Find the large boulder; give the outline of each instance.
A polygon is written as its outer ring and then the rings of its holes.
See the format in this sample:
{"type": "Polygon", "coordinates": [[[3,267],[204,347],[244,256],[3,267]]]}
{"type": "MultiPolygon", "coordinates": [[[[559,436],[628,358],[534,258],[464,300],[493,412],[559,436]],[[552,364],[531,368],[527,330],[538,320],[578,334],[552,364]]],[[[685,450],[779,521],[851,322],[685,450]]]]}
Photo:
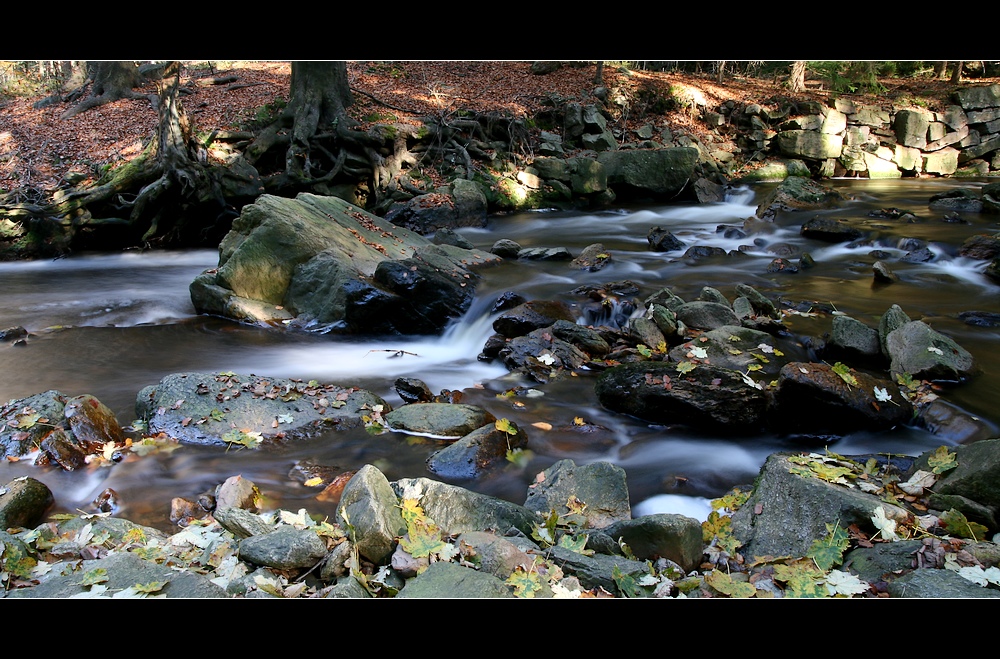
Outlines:
{"type": "Polygon", "coordinates": [[[711,365],[703,364],[682,368],[680,364],[651,361],[641,361],[613,367],[600,375],[595,386],[595,392],[600,403],[608,409],[658,424],[684,425],[696,430],[706,430],[733,435],[747,435],[760,431],[764,423],[767,401],[763,387],[736,371],[711,365]]]}
{"type": "Polygon", "coordinates": [[[224,372],[220,373],[177,373],[166,376],[158,384],[146,387],[138,393],[135,408],[137,417],[146,422],[150,435],[162,433],[183,443],[201,445],[219,445],[234,444],[254,449],[262,444],[288,439],[307,437],[326,430],[360,427],[364,417],[376,408],[388,412],[391,408],[384,400],[366,390],[329,384],[224,372]]]}
{"type": "Polygon", "coordinates": [[[196,311],[248,322],[310,327],[316,326],[347,333],[436,334],[471,306],[476,280],[472,269],[501,260],[490,253],[445,244],[437,245],[415,232],[394,225],[336,197],[301,194],[295,200],[264,195],[245,208],[220,245],[219,267],[204,272],[190,284],[191,295],[196,311]]]}
{"type": "Polygon", "coordinates": [[[619,198],[631,196],[652,196],[656,198],[672,198],[682,192],[695,175],[695,168],[698,162],[699,153],[697,149],[692,147],[672,147],[674,148],[612,151],[603,152],[598,155],[598,161],[604,166],[608,184],[619,198]]]}
{"type": "Polygon", "coordinates": [[[811,210],[833,208],[840,206],[845,199],[841,193],[834,189],[823,185],[805,177],[793,176],[784,180],[761,201],[756,212],[756,218],[772,218],[777,211],[811,210]]]}

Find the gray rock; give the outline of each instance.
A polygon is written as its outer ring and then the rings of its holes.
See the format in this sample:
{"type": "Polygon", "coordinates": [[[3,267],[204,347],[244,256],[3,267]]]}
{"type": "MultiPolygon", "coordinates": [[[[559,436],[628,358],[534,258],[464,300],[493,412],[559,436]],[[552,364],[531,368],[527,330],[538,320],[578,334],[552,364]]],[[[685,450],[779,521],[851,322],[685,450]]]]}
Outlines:
{"type": "Polygon", "coordinates": [[[595,392],[601,404],[611,410],[655,423],[688,425],[695,429],[708,430],[736,435],[752,434],[760,430],[764,421],[768,398],[763,390],[747,383],[740,372],[712,365],[700,364],[681,376],[675,363],[645,361],[617,366],[605,371],[598,377],[595,392]]]}
{"type": "Polygon", "coordinates": [[[511,598],[515,596],[512,588],[506,585],[504,581],[490,574],[449,562],[439,562],[431,564],[422,574],[407,581],[405,587],[395,596],[400,599],[417,598],[423,599],[442,598],[511,598]]]}
{"type": "Polygon", "coordinates": [[[587,506],[581,514],[584,528],[604,528],[615,522],[630,520],[631,516],[625,473],[622,468],[606,462],[601,462],[578,466],[571,460],[565,459],[557,462],[543,472],[544,477],[530,487],[525,503],[525,507],[538,513],[544,517],[554,510],[559,516],[571,513],[566,503],[573,497],[587,506]]]}
{"type": "Polygon", "coordinates": [[[748,560],[768,556],[805,556],[809,551],[813,542],[828,536],[827,524],[835,523],[844,528],[856,523],[865,533],[873,536],[877,531],[871,520],[874,510],[881,506],[889,519],[905,520],[909,514],[905,509],[887,503],[874,495],[842,487],[820,479],[804,477],[794,473],[788,454],[775,453],[768,457],[760,472],[749,500],[733,513],[731,520],[733,535],[744,544],[740,551],[748,560]]]}
{"type": "Polygon", "coordinates": [[[17,527],[31,528],[39,523],[54,502],[54,496],[47,486],[42,482],[30,477],[22,477],[0,486],[0,530],[17,527]]]}
{"type": "Polygon", "coordinates": [[[950,338],[934,330],[923,321],[912,321],[886,334],[886,348],[891,359],[890,370],[892,374],[908,374],[917,379],[956,381],[967,378],[974,373],[974,361],[972,355],[950,338]]]}
{"type": "Polygon", "coordinates": [[[457,439],[496,421],[495,416],[483,408],[471,404],[432,403],[416,403],[402,406],[382,416],[391,430],[432,435],[436,437],[457,439]]]}
{"type": "Polygon", "coordinates": [[[203,445],[221,445],[237,443],[250,447],[253,441],[246,433],[259,433],[260,443],[273,442],[279,432],[286,438],[306,437],[329,429],[361,427],[363,417],[374,405],[382,405],[385,410],[392,409],[385,401],[368,391],[329,384],[311,384],[287,379],[228,373],[177,373],[166,376],[158,384],[143,388],[137,395],[135,409],[137,418],[145,421],[150,434],[162,432],[184,443],[203,445]]]}
{"type": "Polygon", "coordinates": [[[989,598],[1000,597],[1000,589],[981,586],[961,576],[955,571],[947,569],[922,569],[913,571],[894,580],[889,584],[888,591],[891,597],[902,598],[989,598]]]}
{"type": "Polygon", "coordinates": [[[702,526],[698,520],[678,514],[656,514],[642,516],[636,519],[616,522],[602,529],[602,532],[625,543],[638,560],[655,560],[659,558],[665,558],[678,564],[685,573],[696,569],[703,559],[704,547],[702,526]]]}
{"type": "Polygon", "coordinates": [[[109,597],[140,584],[164,582],[162,587],[155,593],[170,599],[223,598],[228,596],[225,589],[213,583],[206,577],[190,571],[178,571],[169,566],[142,559],[132,552],[113,553],[100,560],[86,560],[81,563],[79,571],[64,575],[54,573],[32,588],[9,591],[6,598],[34,598],[65,599],[95,591],[80,578],[90,570],[103,569],[108,579],[99,584],[100,589],[109,597]]]}
{"type": "Polygon", "coordinates": [[[254,535],[242,540],[239,545],[240,559],[257,565],[282,570],[291,570],[314,567],[326,556],[327,550],[325,541],[318,536],[315,531],[308,529],[299,529],[283,524],[269,533],[254,535]]]}
{"type": "Polygon", "coordinates": [[[394,481],[391,485],[396,496],[400,499],[412,498],[417,499],[426,516],[431,519],[447,533],[456,534],[471,531],[493,530],[505,536],[512,532],[530,535],[534,524],[541,521],[535,512],[525,507],[504,500],[470,491],[464,488],[427,478],[407,478],[394,481]]]}
{"type": "Polygon", "coordinates": [[[344,488],[338,508],[337,522],[344,528],[353,528],[356,546],[361,555],[377,564],[387,561],[396,546],[397,538],[405,534],[406,528],[395,492],[382,472],[370,465],[364,465],[351,479],[344,488]]]}
{"type": "Polygon", "coordinates": [[[497,428],[495,424],[484,425],[429,456],[427,460],[428,470],[440,477],[450,480],[473,479],[481,477],[506,464],[508,455],[511,451],[528,448],[528,436],[513,422],[508,420],[508,428],[514,433],[497,428]]]}

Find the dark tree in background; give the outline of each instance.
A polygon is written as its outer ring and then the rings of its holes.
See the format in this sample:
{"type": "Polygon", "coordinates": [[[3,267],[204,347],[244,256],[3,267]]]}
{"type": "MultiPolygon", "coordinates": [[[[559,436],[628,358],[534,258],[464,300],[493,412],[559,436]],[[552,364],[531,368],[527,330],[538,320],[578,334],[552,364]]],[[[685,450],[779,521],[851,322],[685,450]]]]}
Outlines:
{"type": "Polygon", "coordinates": [[[91,84],[90,92],[85,99],[65,112],[61,118],[66,119],[97,106],[124,98],[130,98],[149,99],[150,97],[133,90],[143,82],[143,74],[134,61],[91,61],[86,64],[88,80],[91,84]]]}

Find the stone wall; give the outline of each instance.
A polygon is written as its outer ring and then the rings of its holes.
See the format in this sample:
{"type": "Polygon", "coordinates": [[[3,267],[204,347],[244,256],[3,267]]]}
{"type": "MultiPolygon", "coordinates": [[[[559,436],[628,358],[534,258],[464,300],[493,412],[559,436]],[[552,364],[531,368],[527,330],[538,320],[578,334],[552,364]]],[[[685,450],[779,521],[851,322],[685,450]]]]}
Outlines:
{"type": "Polygon", "coordinates": [[[803,161],[812,174],[819,176],[855,176],[873,178],[891,178],[922,175],[959,176],[1000,176],[1000,85],[963,88],[953,95],[953,104],[942,112],[933,112],[922,108],[864,105],[845,98],[832,99],[827,106],[815,101],[790,103],[773,112],[757,104],[740,105],[729,103],[713,112],[705,112],[703,119],[712,126],[736,128],[738,144],[745,154],[756,154],[803,161]]]}

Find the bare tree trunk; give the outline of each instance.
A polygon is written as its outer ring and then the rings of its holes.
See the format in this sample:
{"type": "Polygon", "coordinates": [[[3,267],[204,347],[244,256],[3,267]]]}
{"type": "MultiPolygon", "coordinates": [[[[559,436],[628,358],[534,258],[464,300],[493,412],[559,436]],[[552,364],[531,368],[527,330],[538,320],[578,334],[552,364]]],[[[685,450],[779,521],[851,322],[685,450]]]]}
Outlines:
{"type": "Polygon", "coordinates": [[[717,82],[722,84],[724,77],[724,73],[727,62],[725,61],[717,61],[717,82]]]}
{"type": "Polygon", "coordinates": [[[94,107],[124,98],[148,98],[132,90],[141,83],[141,76],[134,62],[128,61],[100,61],[87,63],[87,68],[92,84],[91,91],[87,98],[77,105],[69,109],[62,115],[62,119],[66,119],[94,107]]]}
{"type": "Polygon", "coordinates": [[[604,66],[604,61],[596,61],[596,67],[595,76],[593,81],[595,85],[599,85],[603,86],[604,82],[603,78],[604,66]]]}
{"type": "Polygon", "coordinates": [[[791,68],[791,72],[789,82],[789,87],[792,92],[801,92],[805,90],[806,61],[793,61],[791,68]]]}
{"type": "Polygon", "coordinates": [[[934,64],[934,73],[936,78],[943,80],[947,78],[947,71],[948,61],[936,61],[934,64]]]}
{"type": "Polygon", "coordinates": [[[950,81],[954,84],[960,84],[961,80],[962,71],[964,63],[963,61],[955,61],[955,67],[950,81]]]}

